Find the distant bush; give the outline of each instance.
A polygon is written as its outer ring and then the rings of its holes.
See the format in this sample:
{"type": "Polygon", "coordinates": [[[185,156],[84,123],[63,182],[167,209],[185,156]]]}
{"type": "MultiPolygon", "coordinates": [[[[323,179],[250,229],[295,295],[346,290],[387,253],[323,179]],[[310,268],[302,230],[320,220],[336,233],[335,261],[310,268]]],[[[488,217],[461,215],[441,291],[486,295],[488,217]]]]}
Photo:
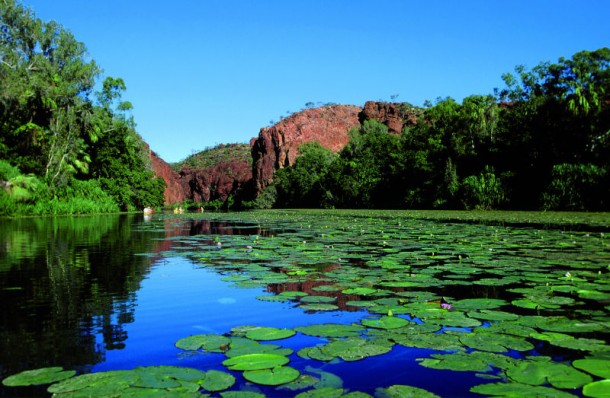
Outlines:
{"type": "Polygon", "coordinates": [[[585,210],[600,210],[606,208],[610,199],[609,177],[608,172],[605,168],[596,166],[592,164],[560,164],[554,166],[552,170],[552,180],[543,195],[543,207],[547,210],[570,210],[574,211],[585,210]]]}

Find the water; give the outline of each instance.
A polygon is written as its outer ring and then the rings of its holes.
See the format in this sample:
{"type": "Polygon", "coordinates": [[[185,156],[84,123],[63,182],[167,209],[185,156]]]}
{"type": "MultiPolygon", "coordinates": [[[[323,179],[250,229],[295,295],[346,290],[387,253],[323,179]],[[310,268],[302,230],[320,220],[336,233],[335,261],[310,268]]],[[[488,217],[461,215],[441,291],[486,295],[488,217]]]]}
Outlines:
{"type": "MultiPolygon", "coordinates": [[[[305,282],[273,283],[246,288],[228,280],[242,271],[233,272],[224,260],[200,259],[215,247],[214,236],[236,235],[270,237],[277,233],[293,240],[290,248],[276,242],[272,250],[263,243],[257,253],[279,257],[303,242],[311,259],[333,250],[343,251],[344,259],[332,264],[303,261],[303,270],[337,278],[352,270],[340,263],[363,267],[353,278],[370,278],[380,267],[409,261],[419,276],[438,274],[443,283],[429,292],[458,299],[484,297],[512,300],[522,295],[488,284],[456,283],[465,278],[493,278],[501,267],[510,274],[537,260],[548,268],[532,276],[535,285],[544,283],[543,278],[561,278],[567,268],[587,264],[589,277],[597,281],[597,288],[606,287],[608,246],[602,237],[545,232],[545,238],[531,230],[505,229],[499,239],[496,229],[483,226],[471,231],[458,224],[435,227],[434,222],[419,222],[405,229],[385,219],[376,231],[375,223],[362,230],[358,225],[344,224],[339,231],[308,232],[307,223],[302,224],[306,239],[290,230],[267,230],[265,225],[213,221],[198,217],[164,215],[147,218],[139,214],[52,218],[0,219],[0,379],[24,370],[58,366],[84,373],[160,365],[168,365],[228,371],[222,364],[225,355],[183,351],[173,345],[180,339],[195,334],[227,334],[234,327],[248,325],[284,328],[326,323],[357,324],[370,313],[364,308],[345,304],[359,298],[341,293],[336,311],[306,311],[293,301],[273,302],[256,299],[286,290],[308,290],[325,282],[314,279],[305,282]],[[329,233],[339,234],[339,239],[323,247],[329,233]],[[382,264],[386,251],[395,255],[393,262],[382,264]],[[306,243],[309,238],[319,240],[317,247],[306,243]]],[[[470,387],[487,382],[472,372],[427,369],[418,364],[418,358],[429,358],[436,350],[406,347],[396,344],[389,353],[352,362],[340,361],[322,362],[290,355],[290,366],[313,375],[328,371],[341,379],[343,388],[375,395],[375,388],[403,384],[426,389],[442,396],[477,396],[469,392],[470,387]]],[[[245,381],[239,372],[231,372],[238,380],[232,390],[249,389],[274,397],[294,396],[297,392],[253,385],[245,381]]],[[[299,334],[275,343],[294,350],[318,345],[329,340],[299,334]]],[[[599,322],[607,322],[608,304],[590,299],[571,308],[593,310],[585,316],[599,322]]],[[[49,396],[44,387],[14,389],[0,385],[0,396],[49,396]]],[[[585,356],[576,350],[561,352],[543,342],[536,342],[536,348],[556,357],[569,353],[573,359],[585,356]]],[[[256,269],[256,262],[235,260],[235,268],[256,269]]],[[[536,311],[506,306],[509,311],[532,315],[536,311]]],[[[448,333],[468,332],[469,328],[447,328],[448,333]]],[[[607,339],[606,332],[585,336],[607,339]]],[[[533,351],[512,356],[538,355],[533,351]]],[[[487,376],[502,374],[497,368],[487,376]]],[[[413,296],[401,295],[407,303],[413,296]]],[[[287,272],[295,271],[287,263],[287,272]]],[[[390,274],[401,272],[394,267],[390,274]]]]}

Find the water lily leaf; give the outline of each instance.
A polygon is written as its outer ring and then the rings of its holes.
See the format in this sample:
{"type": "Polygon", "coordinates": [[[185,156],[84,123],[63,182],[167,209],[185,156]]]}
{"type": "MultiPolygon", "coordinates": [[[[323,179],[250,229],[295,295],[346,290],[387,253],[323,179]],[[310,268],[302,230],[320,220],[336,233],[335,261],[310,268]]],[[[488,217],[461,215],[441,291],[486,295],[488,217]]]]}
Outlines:
{"type": "Polygon", "coordinates": [[[175,344],[176,347],[184,350],[197,350],[201,348],[205,351],[212,352],[221,352],[225,351],[230,342],[229,338],[225,336],[213,334],[200,334],[191,336],[178,340],[175,344]]]}
{"type": "Polygon", "coordinates": [[[500,396],[517,398],[522,397],[557,398],[575,398],[575,395],[559,390],[552,388],[540,386],[535,386],[518,383],[505,383],[491,383],[478,385],[471,388],[470,391],[472,392],[489,396],[500,396]]]}
{"type": "Polygon", "coordinates": [[[590,322],[572,319],[562,316],[551,316],[547,317],[539,316],[521,316],[518,322],[526,326],[536,327],[543,330],[547,331],[569,333],[580,333],[595,332],[603,330],[605,327],[601,324],[594,322],[590,322]]]}
{"type": "Polygon", "coordinates": [[[344,389],[340,388],[324,387],[304,392],[296,395],[295,398],[371,398],[370,394],[363,393],[358,391],[346,393],[344,389]]]}
{"type": "Polygon", "coordinates": [[[236,337],[231,339],[231,342],[229,346],[229,350],[224,353],[229,358],[248,354],[263,353],[274,354],[284,356],[291,355],[293,351],[288,348],[283,348],[278,345],[272,344],[262,344],[257,341],[245,338],[236,337]]]}
{"type": "Polygon", "coordinates": [[[424,334],[410,334],[406,335],[400,334],[395,334],[392,338],[396,343],[407,347],[412,347],[439,350],[464,350],[463,344],[459,340],[458,335],[438,334],[434,333],[432,334],[426,333],[424,334]]]}
{"type": "Polygon", "coordinates": [[[224,392],[221,392],[220,394],[222,398],[263,398],[267,397],[264,394],[253,391],[228,391],[224,392]]]}
{"type": "Polygon", "coordinates": [[[307,374],[301,374],[298,378],[291,382],[283,385],[277,388],[279,390],[283,390],[296,391],[305,389],[313,386],[319,383],[320,379],[311,375],[307,374]]]}
{"type": "Polygon", "coordinates": [[[343,294],[350,295],[364,295],[364,296],[373,294],[377,292],[377,289],[362,287],[355,287],[357,288],[353,288],[347,289],[342,291],[343,294]]]}
{"type": "Polygon", "coordinates": [[[291,382],[298,378],[301,373],[299,371],[291,367],[285,366],[278,366],[270,369],[254,370],[248,370],[243,373],[243,377],[247,380],[257,384],[275,386],[291,382]]]}
{"type": "Polygon", "coordinates": [[[365,326],[374,328],[383,329],[394,329],[406,326],[410,323],[408,320],[402,318],[390,316],[383,316],[378,319],[365,319],[361,320],[361,324],[365,326]]]}
{"type": "Polygon", "coordinates": [[[307,347],[300,349],[297,353],[298,356],[305,359],[312,359],[321,361],[325,362],[329,362],[335,360],[336,358],[335,356],[324,353],[321,349],[321,347],[307,347]]]}
{"type": "Polygon", "coordinates": [[[309,296],[302,297],[300,301],[304,303],[330,303],[336,301],[337,299],[336,297],[324,296],[311,295],[309,296]]]}
{"type": "Polygon", "coordinates": [[[467,316],[474,318],[484,320],[495,321],[516,320],[520,317],[515,314],[503,311],[491,310],[482,310],[476,311],[468,312],[467,316]]]}
{"type": "Polygon", "coordinates": [[[69,378],[75,375],[77,371],[69,370],[65,370],[61,367],[48,367],[46,368],[42,368],[20,372],[20,373],[5,378],[2,382],[5,386],[15,387],[18,386],[24,386],[49,384],[69,378]]]}
{"type": "Polygon", "coordinates": [[[461,353],[457,353],[453,354],[433,354],[432,357],[423,359],[418,363],[422,366],[435,369],[446,369],[456,371],[463,371],[486,372],[491,369],[487,362],[482,360],[478,360],[473,358],[467,354],[461,353]]]}
{"type": "Polygon", "coordinates": [[[279,295],[283,297],[291,298],[295,298],[307,296],[309,295],[308,293],[300,291],[284,291],[279,294],[279,295]]]}
{"type": "Polygon", "coordinates": [[[357,336],[366,329],[362,326],[357,324],[346,325],[342,324],[319,324],[315,325],[303,326],[295,328],[295,330],[306,335],[318,337],[334,337],[338,338],[345,337],[353,337],[357,336]]]}
{"type": "Polygon", "coordinates": [[[610,379],[603,380],[594,382],[588,384],[583,387],[583,395],[588,397],[601,398],[606,398],[610,396],[610,379]]]}
{"type": "Polygon", "coordinates": [[[343,388],[343,382],[341,378],[334,374],[311,366],[306,366],[304,371],[318,375],[320,378],[320,383],[316,384],[316,388],[323,388],[327,387],[336,388],[343,388]]]}
{"type": "Polygon", "coordinates": [[[606,379],[610,379],[610,359],[603,359],[587,358],[585,359],[580,359],[576,360],[571,364],[576,368],[585,371],[589,373],[606,379]]]}
{"type": "Polygon", "coordinates": [[[560,347],[593,352],[610,351],[610,345],[607,345],[603,340],[583,338],[576,338],[573,336],[561,333],[551,332],[545,332],[543,333],[531,333],[530,336],[537,339],[547,341],[551,344],[560,347]]]}
{"type": "Polygon", "coordinates": [[[263,341],[278,340],[287,338],[292,336],[296,334],[295,330],[289,329],[282,329],[267,327],[259,327],[261,328],[252,329],[246,333],[246,337],[255,340],[263,341]]]}
{"type": "Polygon", "coordinates": [[[452,302],[453,308],[460,310],[470,310],[475,309],[479,310],[488,309],[494,309],[502,306],[507,304],[506,300],[487,298],[478,298],[474,299],[465,299],[452,302]]]}
{"type": "Polygon", "coordinates": [[[331,304],[319,303],[314,303],[310,304],[303,304],[298,307],[306,311],[333,311],[338,309],[339,307],[335,305],[331,304]]]}
{"type": "Polygon", "coordinates": [[[70,378],[51,385],[48,387],[47,391],[54,394],[59,394],[76,392],[80,395],[85,396],[102,396],[115,394],[115,395],[128,388],[131,384],[136,383],[139,378],[137,373],[133,371],[110,371],[108,372],[102,372],[85,374],[70,378]]]}
{"type": "Polygon", "coordinates": [[[483,351],[496,352],[506,352],[510,349],[521,351],[526,351],[534,349],[534,345],[524,338],[520,337],[494,333],[488,333],[477,329],[477,331],[460,336],[460,341],[468,347],[483,351]]]}
{"type": "Polygon", "coordinates": [[[268,369],[287,364],[289,361],[288,357],[274,354],[256,353],[258,354],[250,354],[242,355],[230,358],[222,362],[222,364],[232,370],[244,371],[247,370],[255,370],[268,369]]]}
{"type": "Polygon", "coordinates": [[[234,376],[228,373],[216,370],[210,370],[205,373],[205,377],[200,384],[202,388],[208,391],[213,392],[225,390],[229,388],[234,385],[236,381],[234,376]]]}
{"type": "Polygon", "coordinates": [[[423,389],[415,387],[404,385],[393,385],[387,388],[377,388],[375,391],[375,396],[379,398],[439,398],[439,396],[433,393],[423,389]]]}
{"type": "Polygon", "coordinates": [[[541,385],[547,382],[556,388],[571,389],[578,388],[594,380],[589,375],[581,372],[570,366],[561,363],[542,361],[533,361],[525,361],[513,368],[508,369],[506,373],[513,380],[519,383],[534,385],[541,385]]]}
{"type": "Polygon", "coordinates": [[[356,337],[352,337],[344,340],[336,340],[319,348],[324,354],[329,356],[338,357],[346,361],[354,361],[363,359],[370,356],[382,355],[390,351],[392,347],[392,343],[386,343],[384,344],[379,341],[372,341],[356,337]]]}

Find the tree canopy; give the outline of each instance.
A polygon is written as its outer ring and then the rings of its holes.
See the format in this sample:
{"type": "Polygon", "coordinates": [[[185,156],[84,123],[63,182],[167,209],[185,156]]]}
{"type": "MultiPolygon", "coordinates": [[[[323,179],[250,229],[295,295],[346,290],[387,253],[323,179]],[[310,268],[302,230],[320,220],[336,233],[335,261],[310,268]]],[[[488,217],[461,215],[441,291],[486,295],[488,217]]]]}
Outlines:
{"type": "Polygon", "coordinates": [[[32,213],[36,214],[123,210],[163,205],[164,181],[155,179],[150,167],[148,149],[135,129],[135,123],[128,114],[131,104],[120,99],[126,87],[123,79],[107,77],[101,83],[101,91],[94,93],[95,88],[102,76],[101,69],[88,55],[84,44],[76,40],[72,34],[55,21],[45,22],[35,17],[34,12],[14,0],[1,0],[0,5],[0,157],[4,169],[12,171],[0,176],[5,189],[0,190],[0,214],[32,213]],[[15,196],[15,187],[20,185],[29,195],[15,196]],[[92,189],[103,194],[97,197],[86,197],[92,189]],[[80,190],[84,183],[89,188],[80,190]]]}

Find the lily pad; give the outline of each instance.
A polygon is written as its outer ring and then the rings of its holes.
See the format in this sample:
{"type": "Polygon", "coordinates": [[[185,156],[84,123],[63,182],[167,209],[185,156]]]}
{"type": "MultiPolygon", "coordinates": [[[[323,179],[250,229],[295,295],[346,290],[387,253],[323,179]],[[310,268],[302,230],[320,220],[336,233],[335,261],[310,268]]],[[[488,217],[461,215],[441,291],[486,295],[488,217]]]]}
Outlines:
{"type": "Polygon", "coordinates": [[[377,388],[375,392],[375,396],[379,398],[439,398],[439,396],[427,390],[415,387],[404,385],[393,385],[387,388],[377,388]]]}
{"type": "Polygon", "coordinates": [[[205,373],[205,378],[200,384],[202,388],[206,390],[211,392],[215,392],[225,390],[233,386],[236,381],[234,376],[228,373],[220,371],[214,370],[210,370],[205,373]]]}
{"type": "Polygon", "coordinates": [[[575,368],[585,371],[589,373],[606,379],[610,379],[610,359],[603,359],[588,358],[584,359],[575,360],[572,364],[575,368]]]}
{"type": "Polygon", "coordinates": [[[314,303],[310,304],[302,304],[298,307],[306,311],[333,311],[339,309],[337,305],[321,303],[314,303]]]}
{"type": "Polygon", "coordinates": [[[185,350],[197,350],[201,348],[205,351],[212,352],[222,352],[226,350],[231,340],[225,336],[213,334],[200,334],[191,336],[181,339],[176,342],[176,347],[185,350]]]}
{"type": "Polygon", "coordinates": [[[487,384],[483,384],[472,387],[470,390],[472,392],[489,396],[497,396],[512,397],[516,398],[523,397],[554,398],[574,398],[577,396],[557,389],[541,386],[535,386],[518,383],[489,383],[487,384]]]}
{"type": "Polygon", "coordinates": [[[247,380],[257,384],[275,386],[291,382],[295,380],[299,377],[300,373],[299,371],[291,367],[285,366],[279,366],[271,368],[259,370],[248,370],[243,373],[243,377],[247,380]]]}
{"type": "Polygon", "coordinates": [[[313,325],[297,327],[295,330],[306,335],[320,337],[334,337],[338,338],[345,337],[353,337],[357,336],[366,329],[363,326],[355,324],[348,325],[340,324],[319,324],[317,325],[313,325]]]}
{"type": "Polygon", "coordinates": [[[19,386],[25,386],[49,384],[69,378],[75,375],[77,371],[69,370],[65,370],[61,367],[48,367],[32,370],[24,371],[6,378],[1,382],[6,386],[14,387],[19,386]]]}
{"type": "Polygon", "coordinates": [[[287,338],[292,336],[296,334],[295,330],[289,329],[282,329],[267,327],[259,327],[261,328],[251,329],[246,333],[246,337],[254,340],[263,341],[278,340],[287,338]]]}
{"type": "Polygon", "coordinates": [[[594,382],[588,384],[583,387],[583,395],[588,397],[601,398],[606,398],[610,396],[610,379],[603,380],[594,382]]]}
{"type": "Polygon", "coordinates": [[[392,347],[392,343],[386,343],[384,344],[379,341],[372,341],[361,338],[353,337],[342,340],[337,340],[321,347],[320,348],[323,354],[327,355],[330,357],[338,357],[346,361],[354,361],[363,359],[370,356],[382,355],[390,351],[392,347]]]}
{"type": "Polygon", "coordinates": [[[236,370],[240,371],[269,369],[287,364],[289,360],[287,357],[274,354],[269,354],[261,353],[259,354],[252,354],[242,355],[230,358],[222,362],[222,364],[231,370],[236,370]]]}
{"type": "Polygon", "coordinates": [[[541,385],[547,382],[556,388],[571,389],[578,388],[593,381],[589,375],[581,372],[570,366],[560,363],[548,361],[525,361],[513,368],[508,369],[506,373],[511,379],[519,383],[534,385],[541,385]]]}
{"type": "Polygon", "coordinates": [[[408,320],[402,318],[390,316],[382,316],[381,318],[375,319],[365,319],[361,320],[362,325],[369,327],[383,329],[394,329],[406,326],[410,323],[408,320]]]}

